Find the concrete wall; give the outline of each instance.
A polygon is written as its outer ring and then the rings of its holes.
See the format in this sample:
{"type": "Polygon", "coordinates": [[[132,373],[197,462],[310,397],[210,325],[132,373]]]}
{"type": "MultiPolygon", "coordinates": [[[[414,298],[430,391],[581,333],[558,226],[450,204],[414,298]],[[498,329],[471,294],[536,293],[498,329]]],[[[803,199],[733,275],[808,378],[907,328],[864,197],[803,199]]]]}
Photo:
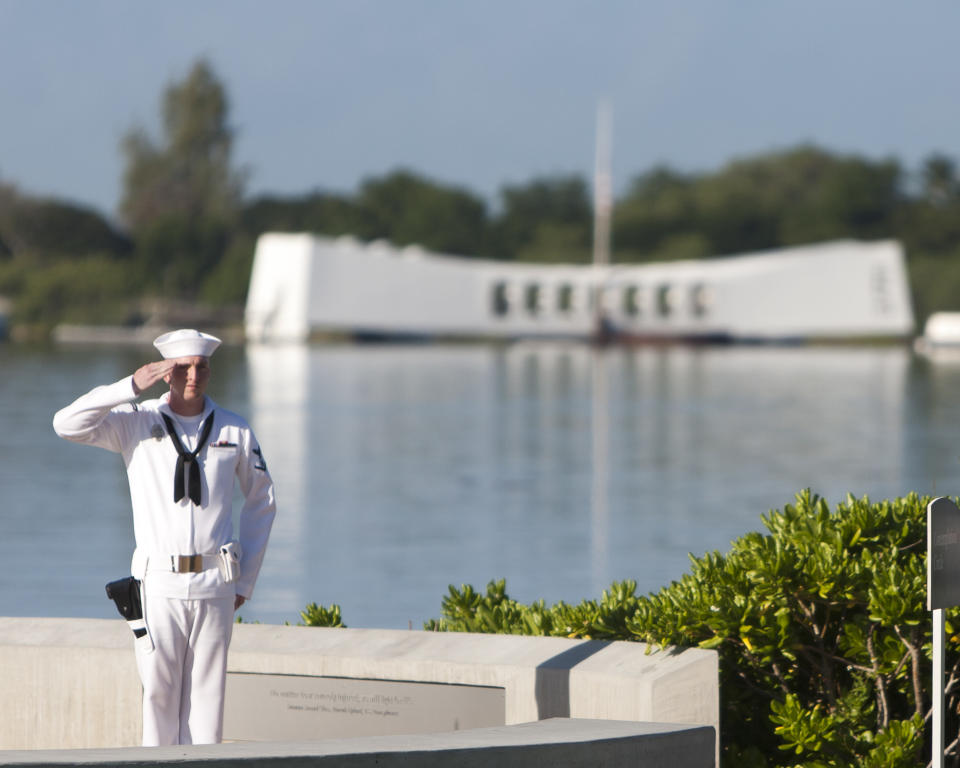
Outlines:
{"type": "Polygon", "coordinates": [[[132,633],[124,621],[64,619],[0,618],[0,744],[1,749],[18,749],[126,746],[140,744],[141,716],[141,693],[132,646],[132,633]]]}
{"type": "MultiPolygon", "coordinates": [[[[228,662],[228,673],[317,676],[503,687],[505,694],[505,725],[559,717],[710,726],[719,732],[718,658],[714,652],[695,650],[646,654],[643,644],[532,637],[390,630],[335,629],[237,624],[228,662]]],[[[0,676],[5,694],[0,699],[0,749],[46,749],[130,746],[140,744],[140,693],[129,630],[122,620],[0,618],[0,676]]],[[[226,707],[238,706],[228,698],[226,707]]]]}

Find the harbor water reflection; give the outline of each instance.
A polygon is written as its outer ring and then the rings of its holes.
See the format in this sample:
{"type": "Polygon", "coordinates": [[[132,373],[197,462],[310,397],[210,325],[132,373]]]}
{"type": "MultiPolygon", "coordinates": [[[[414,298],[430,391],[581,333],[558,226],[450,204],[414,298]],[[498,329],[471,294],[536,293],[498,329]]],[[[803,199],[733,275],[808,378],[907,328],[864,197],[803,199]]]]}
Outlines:
{"type": "MultiPolygon", "coordinates": [[[[901,347],[673,347],[603,348],[555,343],[507,345],[352,346],[328,345],[226,348],[217,353],[211,395],[221,404],[250,417],[275,479],[280,510],[256,595],[241,611],[245,620],[295,623],[306,602],[340,603],[349,626],[416,627],[437,615],[448,584],[471,583],[480,589],[491,579],[505,577],[515,599],[575,602],[597,596],[612,580],[636,579],[642,592],[656,590],[687,571],[688,555],[726,549],[733,538],[762,527],[761,514],[791,502],[794,493],[808,486],[834,503],[849,493],[883,499],[911,492],[959,493],[960,364],[931,364],[901,347]]],[[[53,411],[93,385],[118,379],[151,356],[150,350],[27,349],[0,346],[0,480],[5,491],[5,535],[0,542],[0,615],[112,616],[102,585],[126,571],[132,540],[125,475],[119,457],[58,441],[49,425],[53,411]]]]}

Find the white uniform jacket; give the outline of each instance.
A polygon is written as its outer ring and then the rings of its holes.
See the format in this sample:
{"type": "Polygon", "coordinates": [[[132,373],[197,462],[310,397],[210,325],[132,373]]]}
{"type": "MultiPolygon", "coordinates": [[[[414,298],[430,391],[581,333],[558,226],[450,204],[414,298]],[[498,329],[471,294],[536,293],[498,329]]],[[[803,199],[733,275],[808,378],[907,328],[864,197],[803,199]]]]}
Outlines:
{"type": "Polygon", "coordinates": [[[192,434],[186,434],[167,404],[167,396],[137,404],[132,375],[110,385],[97,387],[57,413],[53,422],[56,433],[67,440],[99,447],[122,454],[126,466],[131,495],[136,546],[131,571],[134,577],[142,579],[149,569],[149,587],[153,595],[184,599],[220,598],[238,594],[251,598],[276,511],[273,484],[252,429],[243,418],[218,406],[207,396],[204,411],[192,434]],[[195,450],[200,424],[215,409],[212,433],[198,454],[201,470],[201,505],[194,505],[188,496],[174,502],[174,482],[178,453],[166,430],[162,414],[170,416],[186,449],[195,450]],[[242,551],[241,574],[236,583],[225,583],[218,568],[183,574],[169,572],[170,555],[215,554],[221,545],[238,537],[242,551]],[[233,500],[235,477],[245,500],[239,518],[238,536],[234,537],[233,500]]]}

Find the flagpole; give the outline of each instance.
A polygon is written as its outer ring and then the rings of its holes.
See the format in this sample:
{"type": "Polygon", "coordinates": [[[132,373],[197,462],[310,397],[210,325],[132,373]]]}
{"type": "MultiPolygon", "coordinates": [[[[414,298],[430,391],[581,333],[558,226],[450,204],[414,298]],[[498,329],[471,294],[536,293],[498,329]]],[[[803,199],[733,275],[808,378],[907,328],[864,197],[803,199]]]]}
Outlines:
{"type": "Polygon", "coordinates": [[[597,114],[594,185],[594,222],[592,259],[594,275],[594,331],[599,340],[604,340],[606,335],[604,296],[604,285],[610,260],[611,220],[613,199],[612,190],[611,158],[612,142],[612,117],[610,105],[605,101],[600,101],[597,114]]]}

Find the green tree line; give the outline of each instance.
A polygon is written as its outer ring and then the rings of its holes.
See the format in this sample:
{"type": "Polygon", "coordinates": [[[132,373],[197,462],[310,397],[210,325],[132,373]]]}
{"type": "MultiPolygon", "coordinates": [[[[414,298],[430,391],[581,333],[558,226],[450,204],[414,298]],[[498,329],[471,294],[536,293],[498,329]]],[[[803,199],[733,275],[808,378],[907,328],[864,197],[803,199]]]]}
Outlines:
{"type": "MultiPolygon", "coordinates": [[[[493,204],[463,186],[442,183],[402,167],[365,180],[351,193],[312,190],[298,195],[247,195],[248,173],[234,164],[228,94],[211,66],[201,59],[182,81],[170,83],[161,98],[161,136],[137,126],[124,137],[119,148],[125,159],[123,194],[116,222],[91,209],[61,200],[37,198],[0,181],[0,294],[13,300],[13,321],[42,333],[60,321],[137,324],[152,304],[182,302],[238,319],[245,297],[256,238],[265,231],[307,231],[328,235],[351,234],[363,240],[386,239],[400,246],[415,243],[434,251],[471,257],[544,262],[586,263],[591,256],[592,208],[589,180],[574,174],[546,176],[502,188],[493,204]]],[[[918,320],[937,309],[960,309],[960,179],[953,159],[934,153],[917,169],[908,169],[895,159],[876,160],[808,145],[736,160],[715,171],[685,174],[664,165],[639,174],[615,202],[612,232],[614,262],[632,262],[714,257],[838,238],[898,238],[906,248],[918,320]]]]}

